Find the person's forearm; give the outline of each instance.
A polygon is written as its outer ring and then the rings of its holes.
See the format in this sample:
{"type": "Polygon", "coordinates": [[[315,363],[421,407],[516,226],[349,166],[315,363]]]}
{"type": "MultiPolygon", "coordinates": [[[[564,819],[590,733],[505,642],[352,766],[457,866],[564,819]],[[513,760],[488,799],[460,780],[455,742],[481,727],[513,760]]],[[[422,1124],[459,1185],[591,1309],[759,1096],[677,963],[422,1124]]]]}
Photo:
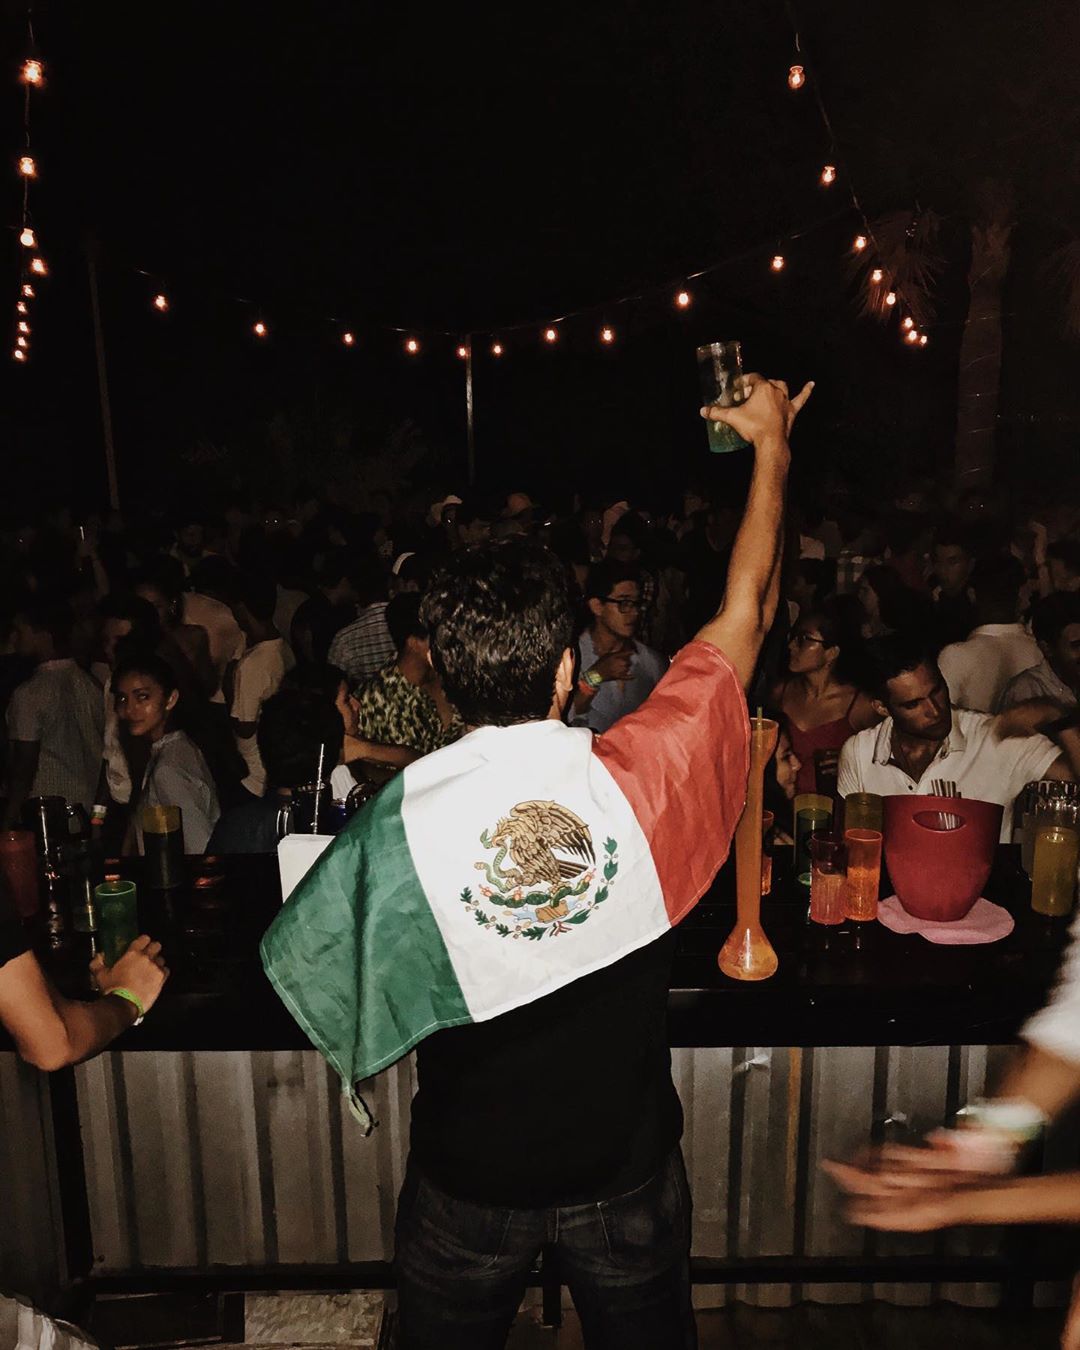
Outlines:
{"type": "Polygon", "coordinates": [[[78,1063],[98,1053],[132,1025],[138,1014],[133,1004],[119,997],[101,997],[93,1002],[85,1003],[66,999],[48,982],[47,992],[56,1014],[55,1018],[43,1017],[37,1022],[32,1040],[16,1035],[16,1044],[22,1058],[44,1071],[52,1071],[78,1063]]]}
{"type": "Polygon", "coordinates": [[[1080,1064],[1066,1060],[1043,1049],[1037,1045],[1031,1044],[1013,1061],[994,1094],[994,1099],[1024,1100],[1052,1119],[1061,1113],[1080,1093],[1080,1064]]]}
{"type": "Polygon", "coordinates": [[[360,738],[346,738],[344,753],[345,763],[364,761],[385,764],[400,768],[405,767],[421,757],[420,753],[406,746],[398,746],[364,740],[360,738]]]}
{"type": "Polygon", "coordinates": [[[996,1186],[961,1189],[955,1194],[956,1224],[1080,1223],[1080,1172],[1013,1179],[996,1186]]]}

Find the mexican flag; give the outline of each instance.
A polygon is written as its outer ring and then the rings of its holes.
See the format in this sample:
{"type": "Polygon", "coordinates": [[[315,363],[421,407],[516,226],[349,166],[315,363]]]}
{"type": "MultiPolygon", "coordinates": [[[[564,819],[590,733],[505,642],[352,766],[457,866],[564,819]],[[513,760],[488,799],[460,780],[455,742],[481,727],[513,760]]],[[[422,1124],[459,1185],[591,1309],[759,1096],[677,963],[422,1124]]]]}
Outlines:
{"type": "Polygon", "coordinates": [[[358,812],[293,892],[260,944],[266,974],[305,1033],[335,1068],[349,1092],[437,1029],[486,1020],[531,1002],[652,942],[684,917],[705,891],[726,857],[744,801],[749,755],[749,729],[744,695],[733,669],[718,648],[695,641],[682,650],[644,705],[601,736],[551,720],[480,729],[409,766],[358,812]]]}

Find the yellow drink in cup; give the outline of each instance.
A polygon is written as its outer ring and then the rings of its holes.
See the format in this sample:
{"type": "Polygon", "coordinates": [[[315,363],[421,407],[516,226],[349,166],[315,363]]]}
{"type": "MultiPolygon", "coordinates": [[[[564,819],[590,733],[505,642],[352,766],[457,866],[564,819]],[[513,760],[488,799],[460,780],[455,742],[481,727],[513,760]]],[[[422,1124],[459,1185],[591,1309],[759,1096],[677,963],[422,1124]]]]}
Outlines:
{"type": "Polygon", "coordinates": [[[1065,917],[1071,912],[1075,897],[1080,839],[1074,830],[1050,824],[1039,827],[1035,840],[1032,879],[1032,907],[1035,912],[1051,917],[1065,917]]]}

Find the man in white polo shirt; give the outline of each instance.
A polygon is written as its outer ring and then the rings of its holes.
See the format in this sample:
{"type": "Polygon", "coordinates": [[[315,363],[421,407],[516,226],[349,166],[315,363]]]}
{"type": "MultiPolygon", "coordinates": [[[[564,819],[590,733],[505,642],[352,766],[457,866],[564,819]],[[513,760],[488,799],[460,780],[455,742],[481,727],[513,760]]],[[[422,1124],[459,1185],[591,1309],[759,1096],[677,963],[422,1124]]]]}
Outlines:
{"type": "Polygon", "coordinates": [[[982,712],[994,711],[1010,679],[1040,662],[1041,654],[1037,643],[1017,619],[1020,588],[1024,581],[1024,570],[1014,557],[1004,557],[982,562],[974,575],[978,624],[965,641],[948,644],[940,653],[939,664],[954,704],[960,708],[982,712]]]}
{"type": "Polygon", "coordinates": [[[1028,782],[1046,778],[1070,780],[1074,777],[1067,757],[1044,735],[998,737],[1002,729],[990,715],[953,708],[942,672],[918,639],[896,633],[870,644],[874,673],[873,706],[886,720],[849,738],[841,751],[838,775],[839,795],[863,790],[885,796],[909,793],[931,794],[931,782],[938,779],[954,782],[961,797],[999,803],[1004,807],[1001,842],[1011,841],[1013,800],[1028,782]]]}

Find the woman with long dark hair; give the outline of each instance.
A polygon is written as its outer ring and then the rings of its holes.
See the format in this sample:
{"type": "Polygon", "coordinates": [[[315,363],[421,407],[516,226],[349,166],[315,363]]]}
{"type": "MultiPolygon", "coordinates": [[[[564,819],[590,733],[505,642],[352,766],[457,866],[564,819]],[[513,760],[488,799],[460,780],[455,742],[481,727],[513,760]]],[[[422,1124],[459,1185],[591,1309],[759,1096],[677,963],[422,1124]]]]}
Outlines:
{"type": "Polygon", "coordinates": [[[172,668],[154,653],[125,655],[114,672],[112,686],[117,716],[123,727],[123,736],[150,748],[146,765],[132,799],[134,832],[141,852],[141,832],[138,826],[139,809],[147,805],[174,805],[181,809],[185,853],[203,853],[220,812],[214,781],[200,748],[184,728],[183,704],[172,668]]]}
{"type": "Polygon", "coordinates": [[[816,785],[815,754],[823,759],[826,769],[835,764],[844,743],[853,734],[879,721],[868,696],[860,690],[853,672],[860,637],[839,606],[831,601],[799,615],[788,641],[788,672],[773,692],[773,703],[778,707],[794,753],[800,764],[795,786],[798,792],[814,792],[816,785]]]}

